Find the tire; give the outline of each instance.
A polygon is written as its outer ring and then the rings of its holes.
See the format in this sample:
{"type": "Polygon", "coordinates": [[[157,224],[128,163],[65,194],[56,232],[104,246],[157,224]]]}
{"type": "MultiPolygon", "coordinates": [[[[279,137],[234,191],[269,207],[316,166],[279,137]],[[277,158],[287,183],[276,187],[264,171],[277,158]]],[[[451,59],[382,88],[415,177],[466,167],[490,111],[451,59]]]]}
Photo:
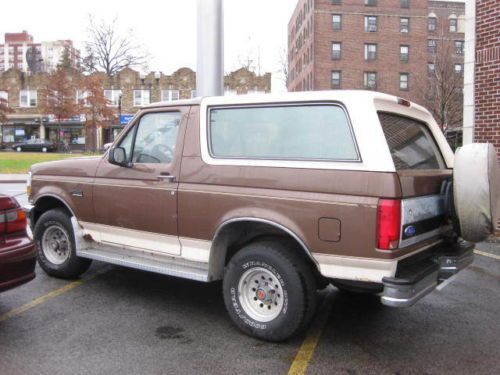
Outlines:
{"type": "Polygon", "coordinates": [[[459,227],[459,233],[464,240],[474,242],[480,242],[488,238],[494,231],[498,221],[500,185],[500,172],[497,160],[497,156],[493,144],[470,144],[462,147],[455,153],[453,179],[453,200],[455,212],[455,220],[459,227]]]}
{"type": "Polygon", "coordinates": [[[235,254],[226,267],[223,283],[223,294],[226,308],[232,320],[240,330],[249,335],[259,339],[276,342],[285,340],[295,335],[307,326],[315,311],[316,303],[316,296],[315,279],[309,267],[300,257],[293,253],[293,249],[278,241],[258,241],[247,245],[235,254]]]}
{"type": "Polygon", "coordinates": [[[23,151],[22,150],[22,148],[18,146],[17,148],[16,146],[16,151],[19,152],[23,151]]]}
{"type": "Polygon", "coordinates": [[[43,147],[42,150],[43,153],[46,153],[47,152],[47,148],[45,147],[43,147]]]}
{"type": "Polygon", "coordinates": [[[76,251],[74,235],[69,215],[63,209],[54,209],[43,213],[36,223],[34,231],[34,236],[37,252],[38,263],[46,273],[52,276],[65,279],[77,277],[87,270],[91,264],[91,260],[82,258],[76,256],[76,251]]]}

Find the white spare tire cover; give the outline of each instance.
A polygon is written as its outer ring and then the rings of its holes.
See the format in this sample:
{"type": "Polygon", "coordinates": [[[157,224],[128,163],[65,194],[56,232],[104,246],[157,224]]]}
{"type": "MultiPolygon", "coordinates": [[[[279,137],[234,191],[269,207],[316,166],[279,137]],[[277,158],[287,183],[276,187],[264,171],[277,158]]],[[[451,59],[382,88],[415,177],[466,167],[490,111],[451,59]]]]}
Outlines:
{"type": "Polygon", "coordinates": [[[463,146],[455,153],[453,179],[453,194],[455,209],[459,224],[462,238],[467,241],[478,242],[485,240],[494,231],[498,221],[500,192],[500,172],[496,153],[493,145],[476,143],[463,146]]]}

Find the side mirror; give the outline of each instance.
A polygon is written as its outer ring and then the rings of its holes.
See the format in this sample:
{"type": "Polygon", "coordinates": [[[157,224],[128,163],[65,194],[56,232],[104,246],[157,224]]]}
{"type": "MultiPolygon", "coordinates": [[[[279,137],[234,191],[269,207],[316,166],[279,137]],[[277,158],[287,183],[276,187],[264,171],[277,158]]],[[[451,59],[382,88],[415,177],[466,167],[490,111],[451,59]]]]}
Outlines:
{"type": "Polygon", "coordinates": [[[126,152],[124,148],[122,147],[118,147],[110,149],[108,156],[108,161],[112,164],[113,164],[124,167],[128,167],[130,166],[128,161],[127,160],[126,152]]]}

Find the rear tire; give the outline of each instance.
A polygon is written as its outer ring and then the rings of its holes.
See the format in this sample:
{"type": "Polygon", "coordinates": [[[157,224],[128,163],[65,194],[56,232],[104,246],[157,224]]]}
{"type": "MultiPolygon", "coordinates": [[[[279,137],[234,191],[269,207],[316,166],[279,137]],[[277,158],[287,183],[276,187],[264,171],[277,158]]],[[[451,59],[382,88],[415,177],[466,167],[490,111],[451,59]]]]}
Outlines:
{"type": "Polygon", "coordinates": [[[246,246],[233,256],[226,268],[223,284],[223,292],[226,308],[233,322],[245,333],[256,338],[268,341],[283,341],[297,334],[301,329],[306,327],[314,313],[316,305],[316,296],[315,279],[308,265],[300,257],[293,253],[293,249],[280,242],[267,240],[252,243],[246,246]]]}
{"type": "Polygon", "coordinates": [[[65,279],[78,277],[90,267],[91,263],[90,259],[81,258],[76,255],[76,249],[74,235],[69,215],[63,209],[54,209],[43,213],[36,223],[34,231],[34,236],[37,252],[37,256],[38,262],[43,270],[48,274],[52,276],[65,279]]]}

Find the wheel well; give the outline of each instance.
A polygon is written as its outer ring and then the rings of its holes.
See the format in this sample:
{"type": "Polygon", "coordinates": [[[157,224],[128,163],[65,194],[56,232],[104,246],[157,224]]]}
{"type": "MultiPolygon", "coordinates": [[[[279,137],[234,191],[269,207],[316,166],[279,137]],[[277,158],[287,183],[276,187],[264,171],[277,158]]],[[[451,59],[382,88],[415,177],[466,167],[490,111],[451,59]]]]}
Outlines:
{"type": "Polygon", "coordinates": [[[306,262],[317,277],[321,277],[317,266],[311,257],[309,251],[301,241],[286,230],[276,225],[267,222],[242,220],[226,224],[217,232],[213,242],[210,259],[210,268],[215,279],[219,279],[223,277],[225,267],[230,260],[241,248],[250,243],[260,239],[270,239],[278,241],[287,241],[290,245],[290,250],[295,252],[298,255],[306,262]]]}
{"type": "Polygon", "coordinates": [[[60,208],[66,211],[69,216],[73,216],[70,210],[64,202],[57,198],[51,196],[47,196],[41,198],[36,202],[33,216],[33,226],[42,214],[52,209],[60,208]]]}

